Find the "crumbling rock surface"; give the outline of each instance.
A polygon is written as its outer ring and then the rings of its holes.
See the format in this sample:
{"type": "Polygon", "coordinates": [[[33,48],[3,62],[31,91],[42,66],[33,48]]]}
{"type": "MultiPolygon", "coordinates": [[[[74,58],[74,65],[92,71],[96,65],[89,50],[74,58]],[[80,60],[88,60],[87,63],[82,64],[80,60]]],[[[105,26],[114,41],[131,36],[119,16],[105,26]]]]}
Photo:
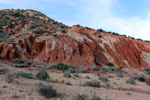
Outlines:
{"type": "MultiPolygon", "coordinates": [[[[22,59],[26,59],[30,60],[34,62],[50,63],[54,64],[63,63],[70,65],[82,67],[89,67],[89,69],[91,65],[96,65],[100,67],[105,66],[108,62],[112,62],[115,66],[120,67],[144,68],[145,68],[149,67],[150,63],[150,48],[149,50],[150,45],[149,43],[136,40],[120,36],[110,34],[102,32],[98,32],[96,30],[88,29],[86,28],[73,26],[67,29],[65,33],[61,32],[59,27],[58,29],[60,30],[54,31],[54,28],[58,27],[56,26],[58,25],[52,25],[52,22],[45,20],[48,23],[50,23],[50,25],[45,28],[46,32],[42,32],[38,34],[32,34],[32,32],[27,30],[29,26],[25,21],[22,25],[18,25],[14,26],[14,28],[18,28],[22,31],[16,33],[9,37],[15,39],[15,42],[8,44],[4,42],[0,42],[0,56],[7,60],[11,61],[17,58],[22,59]],[[17,37],[14,36],[21,35],[21,38],[17,37]],[[103,36],[100,38],[97,36],[99,35],[103,36]],[[96,31],[98,34],[95,34],[96,31]]],[[[13,29],[5,27],[4,28],[4,32],[9,32],[13,29]]]]}

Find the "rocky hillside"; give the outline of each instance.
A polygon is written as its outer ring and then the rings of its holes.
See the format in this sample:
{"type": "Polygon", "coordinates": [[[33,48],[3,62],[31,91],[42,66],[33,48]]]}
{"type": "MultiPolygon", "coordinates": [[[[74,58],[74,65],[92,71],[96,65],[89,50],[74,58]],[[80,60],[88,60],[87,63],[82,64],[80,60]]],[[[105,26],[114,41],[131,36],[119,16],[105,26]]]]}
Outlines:
{"type": "Polygon", "coordinates": [[[100,67],[105,66],[112,63],[118,67],[146,68],[150,66],[150,43],[137,40],[104,32],[101,30],[96,30],[88,28],[81,27],[78,25],[70,27],[49,18],[45,15],[39,12],[31,10],[1,10],[0,13],[0,56],[5,60],[13,61],[15,59],[27,59],[36,62],[49,63],[53,64],[64,63],[69,65],[89,67],[92,65],[96,65],[100,67]]]}

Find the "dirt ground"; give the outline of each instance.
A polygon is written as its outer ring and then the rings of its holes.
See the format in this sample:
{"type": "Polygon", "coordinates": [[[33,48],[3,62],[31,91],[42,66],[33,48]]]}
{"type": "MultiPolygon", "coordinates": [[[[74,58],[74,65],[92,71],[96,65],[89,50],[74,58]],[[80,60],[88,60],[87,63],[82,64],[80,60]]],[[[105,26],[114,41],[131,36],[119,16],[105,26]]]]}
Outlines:
{"type": "MultiPolygon", "coordinates": [[[[125,70],[129,73],[122,78],[117,77],[115,74],[111,73],[111,74],[114,78],[108,78],[110,82],[105,83],[98,80],[98,76],[97,74],[89,73],[78,74],[79,77],[75,77],[75,75],[71,74],[72,78],[68,78],[64,77],[62,73],[58,72],[54,72],[48,71],[50,76],[50,81],[43,81],[35,79],[29,79],[20,77],[13,80],[13,82],[9,83],[5,82],[6,78],[5,72],[4,74],[0,74],[0,100],[73,100],[73,97],[79,94],[83,94],[88,96],[90,99],[91,95],[95,94],[104,100],[108,99],[109,100],[150,100],[150,86],[149,86],[142,82],[136,81],[137,85],[131,85],[126,83],[126,80],[134,73],[136,73],[140,75],[145,73],[134,69],[130,70],[126,68],[125,70]],[[38,91],[38,84],[41,83],[45,85],[50,85],[58,92],[59,96],[53,98],[47,99],[39,94],[38,91]],[[90,81],[99,81],[100,83],[100,87],[91,87],[83,86],[84,83],[90,81]],[[87,79],[86,76],[90,76],[90,79],[87,79]],[[69,85],[65,84],[69,83],[69,85]]],[[[7,69],[11,71],[16,71],[23,70],[27,72],[29,72],[36,73],[37,71],[33,69],[34,70],[23,69],[19,68],[15,68],[11,66],[11,63],[7,62],[0,62],[0,69],[6,68],[7,69]]],[[[107,76],[106,74],[102,74],[100,75],[107,76]]]]}

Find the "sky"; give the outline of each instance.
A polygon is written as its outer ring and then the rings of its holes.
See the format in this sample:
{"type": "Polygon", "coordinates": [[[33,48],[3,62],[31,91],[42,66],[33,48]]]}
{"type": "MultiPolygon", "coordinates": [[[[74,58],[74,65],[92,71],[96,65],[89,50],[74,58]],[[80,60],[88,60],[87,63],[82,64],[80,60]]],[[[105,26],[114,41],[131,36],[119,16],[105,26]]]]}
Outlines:
{"type": "Polygon", "coordinates": [[[78,24],[96,29],[103,29],[106,31],[116,32],[120,34],[124,34],[128,36],[131,36],[136,38],[140,38],[144,40],[150,40],[150,0],[0,0],[0,10],[5,9],[31,9],[42,12],[43,13],[49,17],[70,26],[78,24]]]}

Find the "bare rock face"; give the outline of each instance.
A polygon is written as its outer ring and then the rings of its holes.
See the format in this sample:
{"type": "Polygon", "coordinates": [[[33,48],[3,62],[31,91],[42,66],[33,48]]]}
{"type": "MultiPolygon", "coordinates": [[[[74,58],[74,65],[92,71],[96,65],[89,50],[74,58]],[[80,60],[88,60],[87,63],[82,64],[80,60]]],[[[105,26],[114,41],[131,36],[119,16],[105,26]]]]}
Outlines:
{"type": "MultiPolygon", "coordinates": [[[[33,34],[26,29],[30,26],[25,23],[21,25],[17,25],[13,27],[17,28],[16,27],[21,29],[21,31],[14,34],[10,37],[8,38],[15,38],[15,42],[8,44],[4,42],[0,42],[0,56],[4,58],[5,60],[9,60],[12,61],[12,60],[17,58],[22,59],[28,59],[34,62],[52,63],[53,64],[63,63],[76,66],[90,67],[92,65],[102,66],[106,66],[107,63],[110,62],[114,63],[115,66],[122,67],[142,68],[146,68],[150,66],[150,44],[146,42],[135,40],[121,36],[114,35],[102,32],[98,32],[95,30],[88,29],[86,28],[73,26],[67,29],[65,33],[59,31],[59,30],[55,32],[54,29],[56,26],[55,24],[52,28],[52,22],[46,21],[51,24],[45,28],[46,32],[42,32],[38,34],[33,34]],[[16,38],[19,34],[22,38],[16,38]],[[53,34],[47,34],[47,32],[51,32],[53,34]],[[28,32],[31,34],[26,34],[28,32]]],[[[4,28],[4,31],[9,32],[13,29],[10,28],[4,28]]]]}

